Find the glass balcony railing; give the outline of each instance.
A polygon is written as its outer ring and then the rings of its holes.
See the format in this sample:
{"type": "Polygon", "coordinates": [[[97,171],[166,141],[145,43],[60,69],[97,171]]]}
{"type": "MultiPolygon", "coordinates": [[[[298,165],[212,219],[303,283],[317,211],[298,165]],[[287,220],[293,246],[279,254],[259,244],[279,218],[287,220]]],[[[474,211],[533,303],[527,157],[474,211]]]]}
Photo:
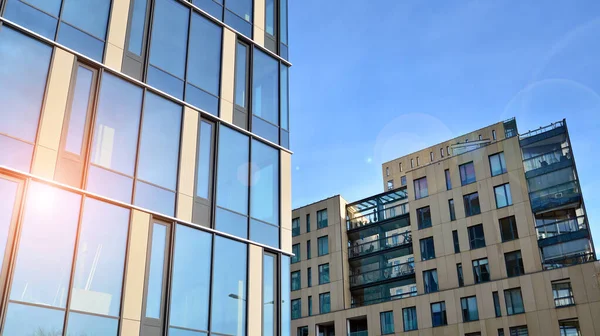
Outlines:
{"type": "Polygon", "coordinates": [[[350,230],[390,219],[396,217],[407,214],[409,211],[409,207],[408,203],[404,203],[379,211],[374,211],[370,213],[358,216],[356,216],[351,219],[347,220],[347,229],[350,230]]]}
{"type": "Polygon", "coordinates": [[[564,121],[559,121],[543,127],[541,127],[538,129],[527,132],[528,133],[521,134],[519,138],[522,140],[526,138],[541,134],[555,129],[564,126],[564,121]]]}
{"type": "Polygon", "coordinates": [[[561,163],[566,166],[572,163],[570,150],[569,146],[565,148],[559,149],[551,152],[532,157],[523,161],[524,168],[526,173],[535,170],[552,166],[561,163]]]}
{"type": "Polygon", "coordinates": [[[581,196],[577,181],[571,181],[531,193],[530,194],[531,206],[533,211],[535,212],[549,209],[580,201],[581,196]]]}
{"type": "Polygon", "coordinates": [[[559,268],[569,266],[595,261],[595,255],[592,251],[583,253],[556,258],[545,260],[543,262],[543,266],[545,270],[559,268]]]}
{"type": "Polygon", "coordinates": [[[348,336],[368,336],[368,330],[365,330],[361,331],[349,332],[348,336]]]}
{"type": "Polygon", "coordinates": [[[553,223],[537,226],[536,229],[538,240],[549,238],[563,234],[567,233],[576,232],[582,230],[587,229],[587,225],[586,221],[585,216],[579,216],[579,217],[553,223]]]}
{"type": "Polygon", "coordinates": [[[374,283],[385,280],[397,278],[413,274],[415,273],[414,266],[414,262],[407,262],[407,263],[396,265],[365,272],[365,273],[354,274],[350,276],[350,286],[359,286],[374,283]]]}
{"type": "Polygon", "coordinates": [[[360,244],[356,244],[348,248],[349,258],[367,255],[373,253],[412,243],[412,236],[410,231],[407,231],[400,234],[394,235],[360,244]]]}
{"type": "Polygon", "coordinates": [[[401,299],[406,298],[417,295],[417,291],[411,291],[413,292],[408,292],[400,294],[382,297],[380,298],[371,299],[362,301],[358,301],[352,302],[351,308],[369,305],[376,304],[393,300],[401,299]]]}

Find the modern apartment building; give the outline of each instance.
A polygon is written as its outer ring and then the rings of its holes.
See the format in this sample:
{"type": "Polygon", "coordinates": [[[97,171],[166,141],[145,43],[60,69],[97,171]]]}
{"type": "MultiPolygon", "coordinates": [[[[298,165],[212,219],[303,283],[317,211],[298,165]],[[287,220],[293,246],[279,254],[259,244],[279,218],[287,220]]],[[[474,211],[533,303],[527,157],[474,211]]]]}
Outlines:
{"type": "Polygon", "coordinates": [[[289,142],[287,0],[0,0],[0,215],[0,336],[99,335],[288,335],[290,330],[291,182],[291,156],[289,142]]]}
{"type": "Polygon", "coordinates": [[[338,335],[356,336],[398,334],[417,335],[515,336],[532,335],[567,336],[600,334],[600,263],[596,259],[568,131],[565,120],[519,135],[515,119],[498,123],[382,164],[383,193],[350,203],[337,196],[294,210],[292,216],[292,249],[295,255],[291,266],[292,334],[325,336],[338,335]]]}

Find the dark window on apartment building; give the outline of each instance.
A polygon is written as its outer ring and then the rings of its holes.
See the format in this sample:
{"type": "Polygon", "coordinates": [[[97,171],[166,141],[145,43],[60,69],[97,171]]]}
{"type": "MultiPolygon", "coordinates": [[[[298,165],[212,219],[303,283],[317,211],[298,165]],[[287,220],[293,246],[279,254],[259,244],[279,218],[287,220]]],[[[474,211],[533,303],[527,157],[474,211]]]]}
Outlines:
{"type": "Polygon", "coordinates": [[[518,235],[517,224],[514,216],[508,216],[510,217],[501,218],[499,221],[502,242],[505,242],[517,239],[520,237],[518,235]]]}
{"type": "Polygon", "coordinates": [[[506,290],[504,292],[505,301],[507,310],[507,315],[513,315],[523,313],[525,312],[524,307],[522,296],[520,288],[516,288],[512,289],[506,290]]]}
{"type": "Polygon", "coordinates": [[[306,217],[306,231],[307,233],[311,232],[311,227],[310,214],[307,214],[306,217]]]}
{"type": "Polygon", "coordinates": [[[301,288],[301,273],[300,271],[296,271],[291,273],[291,290],[293,291],[302,289],[301,288]]]}
{"type": "Polygon", "coordinates": [[[328,264],[323,264],[318,266],[319,278],[319,285],[329,283],[330,281],[330,273],[329,264],[327,263],[328,264]]]}
{"type": "Polygon", "coordinates": [[[401,176],[401,186],[405,186],[407,185],[407,181],[406,176],[401,176]]]}
{"type": "Polygon", "coordinates": [[[492,292],[495,315],[497,317],[502,317],[501,308],[499,296],[497,291],[492,292]]]}
{"type": "Polygon", "coordinates": [[[439,302],[435,303],[432,303],[431,306],[432,326],[435,327],[447,325],[446,309],[445,302],[439,302]]]}
{"type": "Polygon", "coordinates": [[[321,229],[327,227],[328,225],[328,216],[327,209],[322,209],[324,210],[317,211],[317,229],[321,229]]]}
{"type": "Polygon", "coordinates": [[[291,257],[291,263],[296,263],[300,261],[301,260],[300,257],[301,257],[300,252],[300,245],[299,243],[297,244],[292,245],[292,253],[295,255],[291,257]]]}
{"type": "Polygon", "coordinates": [[[571,283],[567,280],[562,280],[558,281],[552,281],[552,289],[555,306],[556,307],[570,306],[575,304],[574,299],[573,292],[571,287],[571,283]]]}
{"type": "Polygon", "coordinates": [[[313,315],[312,308],[312,296],[308,296],[308,316],[312,316],[313,315]]]}
{"type": "Polygon", "coordinates": [[[434,160],[434,154],[432,150],[430,153],[430,161],[433,162],[434,160]]]}
{"type": "Polygon", "coordinates": [[[494,191],[496,202],[497,209],[498,208],[502,208],[507,206],[512,205],[512,197],[509,183],[507,183],[502,185],[494,187],[494,191]]]}
{"type": "Polygon", "coordinates": [[[468,227],[468,232],[470,248],[471,250],[479,248],[482,248],[486,246],[483,225],[481,224],[477,225],[476,225],[468,227]]]}
{"type": "Polygon", "coordinates": [[[503,328],[499,328],[497,332],[498,332],[498,336],[505,336],[504,330],[503,328]]]}
{"type": "Polygon", "coordinates": [[[448,202],[450,218],[451,221],[455,221],[456,219],[455,208],[454,204],[454,200],[453,199],[449,199],[448,202]]]}
{"type": "Polygon", "coordinates": [[[476,182],[476,178],[474,166],[473,162],[470,162],[459,166],[460,175],[461,181],[461,185],[465,185],[476,182]]]}
{"type": "Polygon", "coordinates": [[[464,279],[463,272],[462,263],[458,263],[457,265],[456,263],[457,275],[458,279],[458,283],[459,287],[463,287],[464,285],[464,279]]]}
{"type": "Polygon", "coordinates": [[[559,321],[559,324],[560,336],[581,336],[581,333],[579,324],[577,318],[573,319],[559,321]]]}
{"type": "Polygon", "coordinates": [[[294,299],[292,300],[291,301],[291,317],[292,319],[296,319],[301,318],[301,299],[294,299]]]}
{"type": "Polygon", "coordinates": [[[318,256],[321,256],[326,255],[330,252],[328,252],[329,248],[328,243],[328,236],[323,236],[318,238],[318,256]]]}
{"type": "MultiPolygon", "coordinates": [[[[308,326],[304,326],[302,327],[298,327],[297,331],[297,335],[295,336],[309,336],[309,331],[308,326]]],[[[208,1],[214,1],[212,0],[205,0],[208,1]]],[[[197,1],[199,0],[194,0],[197,1]]]]}
{"type": "Polygon", "coordinates": [[[444,151],[443,147],[441,148],[440,149],[440,157],[443,158],[444,156],[444,151]]]}
{"type": "Polygon", "coordinates": [[[497,140],[496,131],[494,130],[492,130],[492,136],[493,140],[497,140]]]}
{"type": "Polygon", "coordinates": [[[307,287],[312,287],[312,269],[313,268],[309,267],[307,269],[307,287]]]}
{"type": "Polygon", "coordinates": [[[329,292],[325,293],[319,294],[319,310],[321,314],[329,313],[331,309],[330,304],[330,293],[329,292]]]}
{"type": "Polygon", "coordinates": [[[292,221],[292,237],[294,237],[300,235],[300,219],[298,218],[294,218],[292,221]]]}
{"type": "Polygon", "coordinates": [[[452,232],[454,251],[456,253],[460,253],[460,249],[459,238],[457,230],[453,230],[452,232]]]}
{"type": "Polygon", "coordinates": [[[435,257],[435,252],[434,241],[433,237],[429,237],[420,240],[420,244],[421,260],[425,260],[434,259],[435,257]]]}
{"type": "Polygon", "coordinates": [[[306,246],[306,250],[307,260],[311,259],[311,240],[307,240],[306,246]]]}
{"type": "Polygon", "coordinates": [[[476,215],[481,213],[481,212],[478,193],[476,192],[471,194],[465,195],[463,197],[465,212],[465,214],[467,217],[476,215]]]}
{"type": "Polygon", "coordinates": [[[505,153],[501,152],[496,154],[489,156],[489,160],[491,172],[491,176],[495,176],[500,175],[507,172],[506,164],[504,154],[505,153]]]}
{"type": "Polygon", "coordinates": [[[415,199],[418,199],[423,198],[428,196],[428,188],[427,179],[428,178],[424,177],[414,181],[415,199]]]}
{"type": "Polygon", "coordinates": [[[476,296],[461,298],[461,307],[463,322],[468,322],[475,321],[479,320],[478,310],[476,296]]]}
{"type": "Polygon", "coordinates": [[[474,282],[476,283],[480,283],[490,281],[491,277],[490,274],[490,270],[488,260],[487,258],[482,258],[484,259],[480,259],[472,261],[474,278],[474,282]]]}
{"type": "Polygon", "coordinates": [[[449,169],[446,169],[445,172],[445,176],[446,188],[447,190],[451,190],[452,189],[452,185],[450,172],[449,169]]]}
{"type": "Polygon", "coordinates": [[[421,165],[420,164],[420,160],[418,156],[417,155],[416,160],[417,166],[421,165]]]}
{"type": "Polygon", "coordinates": [[[279,324],[278,319],[279,304],[280,300],[276,290],[278,288],[277,255],[266,252],[263,255],[262,300],[263,304],[262,309],[262,317],[263,319],[262,324],[265,335],[277,335],[278,331],[277,331],[279,324]]]}
{"type": "Polygon", "coordinates": [[[430,293],[439,291],[437,270],[435,269],[434,269],[432,270],[423,271],[424,287],[425,293],[430,293]]]}
{"type": "Polygon", "coordinates": [[[418,227],[420,229],[424,229],[432,226],[430,207],[426,206],[427,207],[420,208],[416,210],[418,227]]]}
{"type": "Polygon", "coordinates": [[[517,251],[509,252],[504,255],[505,259],[507,274],[508,277],[512,277],[519,276],[525,274],[523,262],[521,253],[518,249],[517,251]]]}
{"type": "Polygon", "coordinates": [[[520,326],[516,327],[510,327],[509,332],[510,330],[510,336],[527,336],[529,335],[527,326],[520,326]]]}
{"type": "Polygon", "coordinates": [[[380,315],[380,320],[381,334],[383,335],[390,334],[394,334],[394,324],[393,311],[389,311],[385,312],[381,312],[380,315]]]}
{"type": "Polygon", "coordinates": [[[407,308],[403,308],[403,329],[406,333],[406,331],[418,330],[418,326],[417,313],[416,307],[409,307],[407,308]]]}

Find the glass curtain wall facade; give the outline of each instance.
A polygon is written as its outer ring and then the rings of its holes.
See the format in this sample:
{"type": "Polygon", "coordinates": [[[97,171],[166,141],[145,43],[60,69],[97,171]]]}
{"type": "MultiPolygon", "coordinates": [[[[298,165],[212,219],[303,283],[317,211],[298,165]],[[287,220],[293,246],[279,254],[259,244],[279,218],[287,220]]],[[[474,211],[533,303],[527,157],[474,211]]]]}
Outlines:
{"type": "Polygon", "coordinates": [[[173,0],[0,0],[0,197],[0,287],[0,335],[256,335],[290,335],[290,270],[291,242],[290,171],[287,40],[287,2],[272,0],[257,6],[258,0],[197,1],[173,0]],[[239,86],[246,101],[245,127],[234,117],[234,94],[239,86]],[[247,85],[235,85],[238,62],[244,61],[247,85]],[[256,8],[265,9],[265,23],[254,22],[256,8]],[[258,32],[275,37],[270,45],[256,38],[258,32]],[[237,46],[241,42],[248,50],[241,61],[237,46]],[[221,16],[209,8],[221,6],[221,16]]]}

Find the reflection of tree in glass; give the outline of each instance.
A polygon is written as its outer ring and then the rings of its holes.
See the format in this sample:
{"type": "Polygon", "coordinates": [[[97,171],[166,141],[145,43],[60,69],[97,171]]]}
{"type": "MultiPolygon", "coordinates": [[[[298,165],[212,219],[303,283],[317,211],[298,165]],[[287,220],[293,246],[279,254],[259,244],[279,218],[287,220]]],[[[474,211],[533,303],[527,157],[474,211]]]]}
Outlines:
{"type": "Polygon", "coordinates": [[[47,331],[40,327],[30,336],[58,336],[62,335],[62,333],[61,331],[56,329],[51,331],[47,331]]]}

